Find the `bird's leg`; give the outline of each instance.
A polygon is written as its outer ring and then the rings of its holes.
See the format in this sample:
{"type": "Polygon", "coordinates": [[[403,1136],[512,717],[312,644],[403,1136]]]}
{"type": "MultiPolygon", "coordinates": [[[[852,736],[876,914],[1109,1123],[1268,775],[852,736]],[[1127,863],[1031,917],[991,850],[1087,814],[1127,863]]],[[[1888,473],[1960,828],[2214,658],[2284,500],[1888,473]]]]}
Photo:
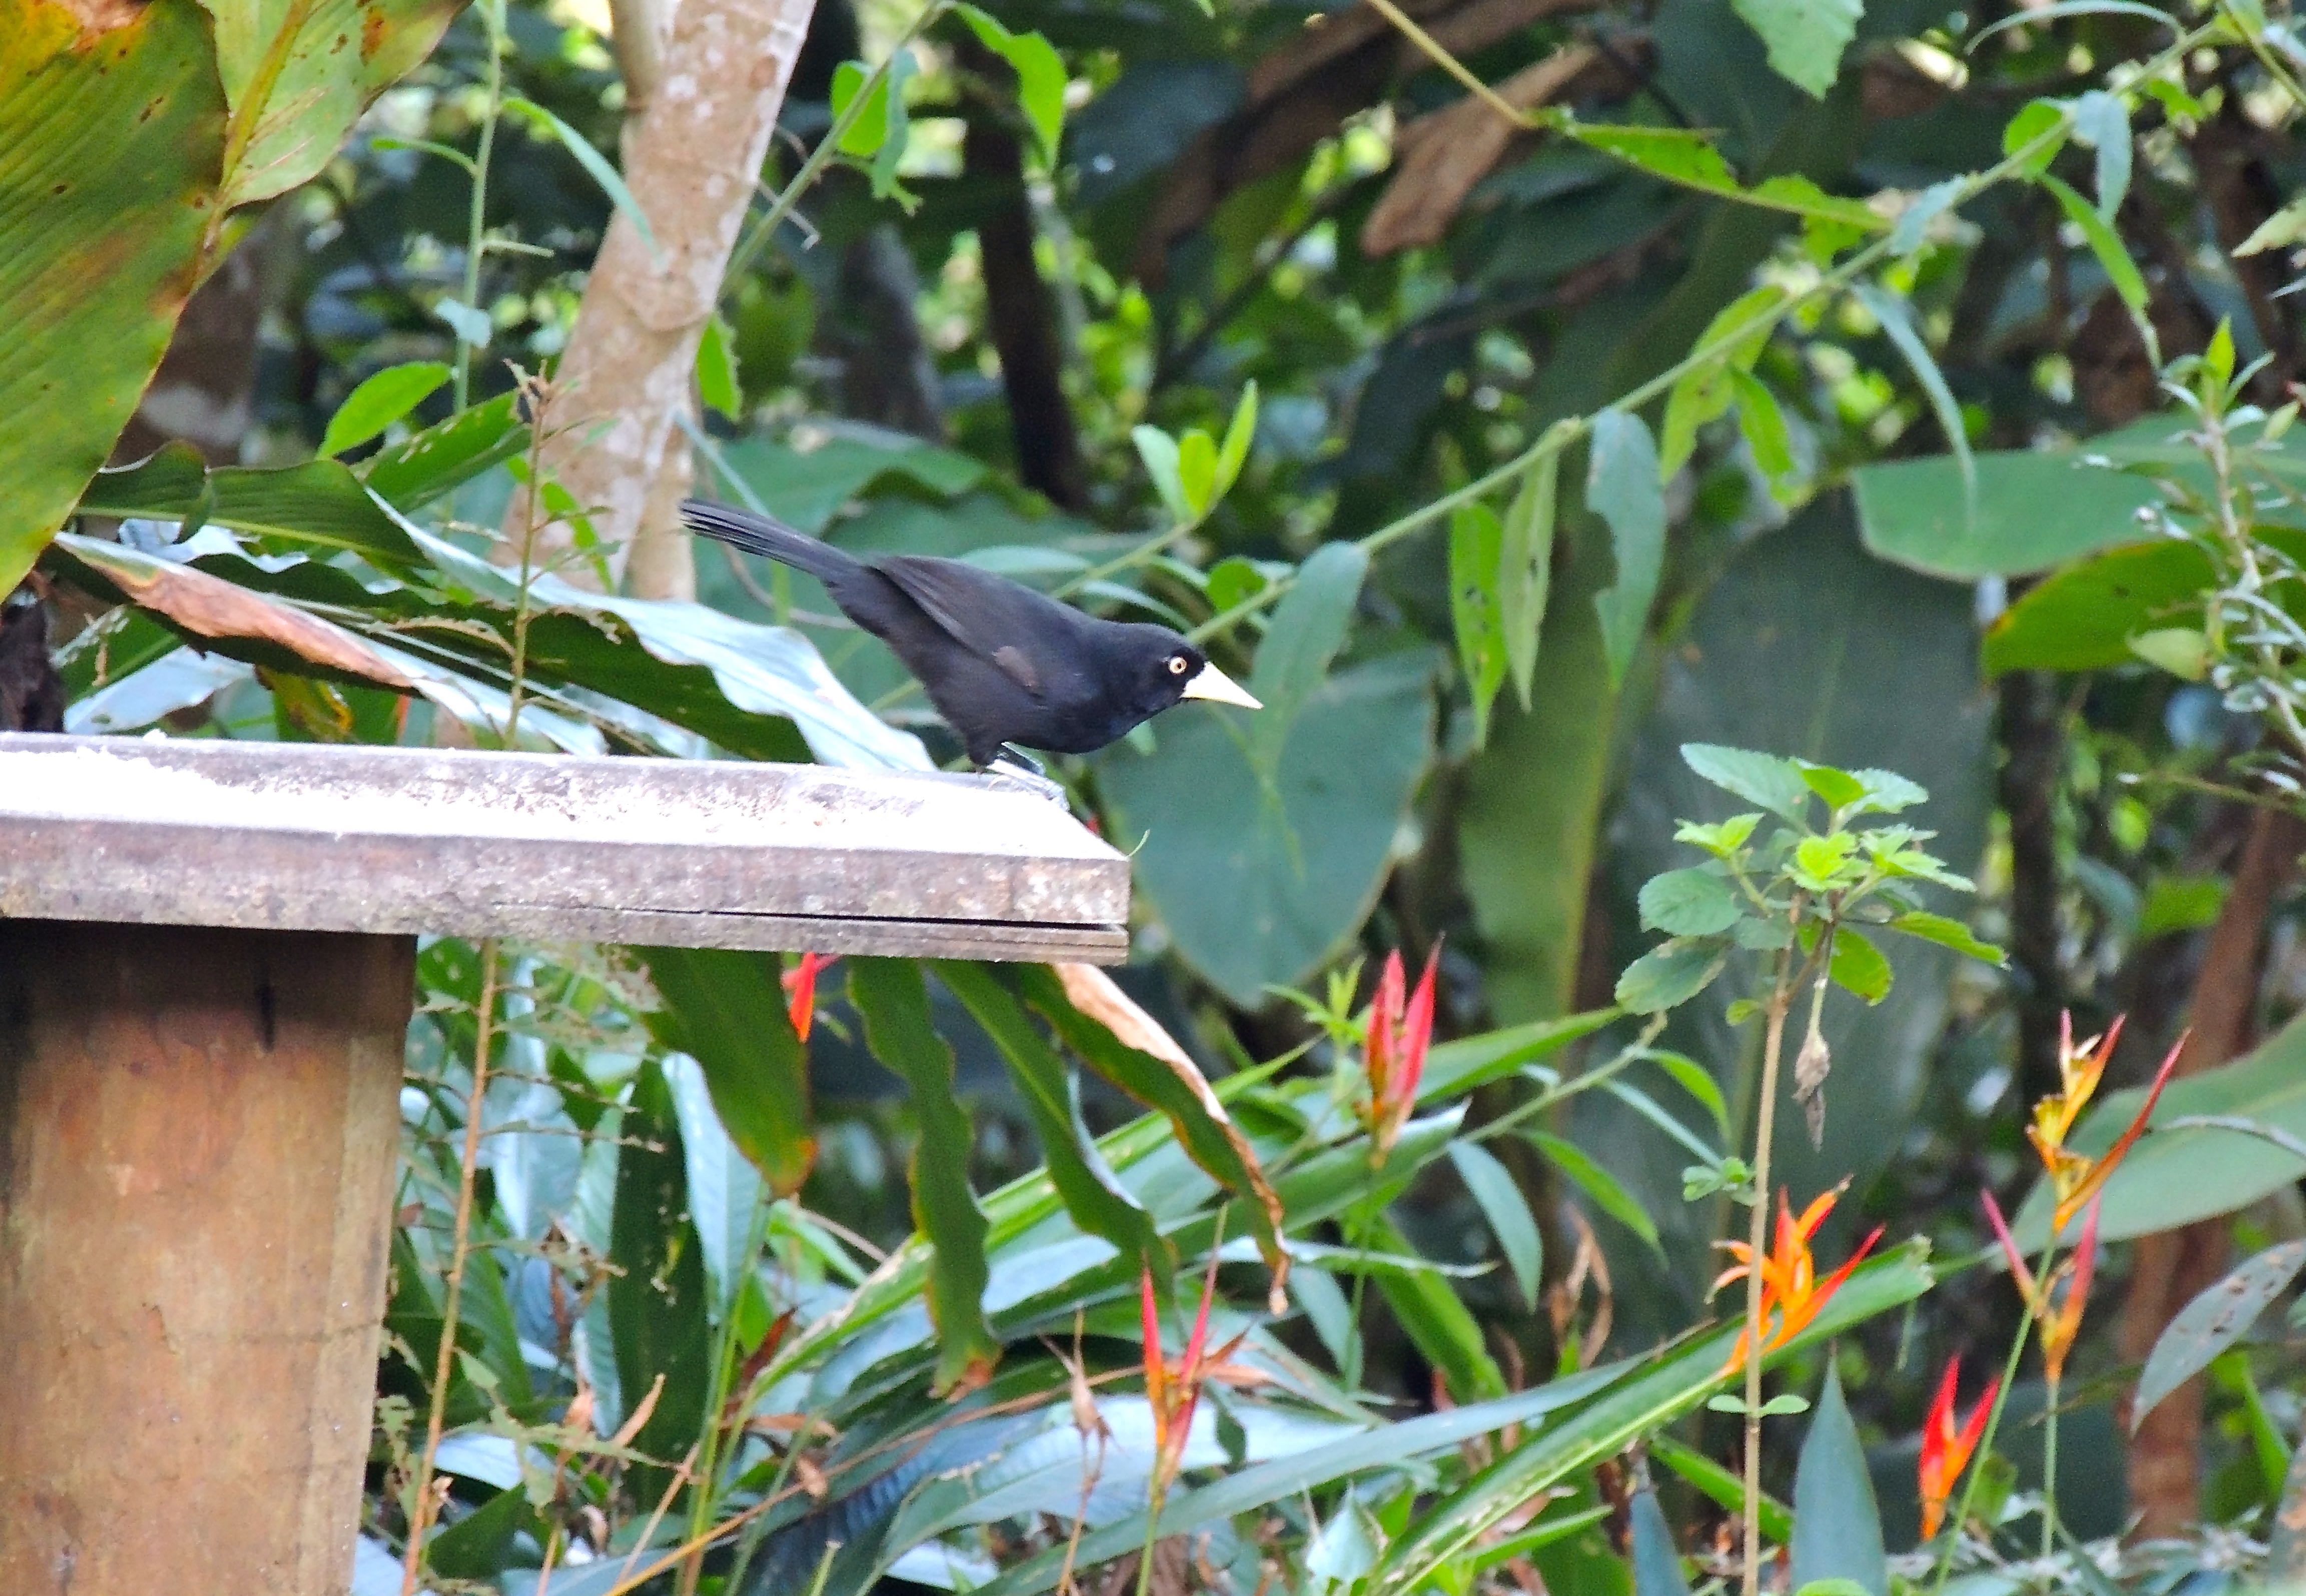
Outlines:
{"type": "Polygon", "coordinates": [[[1046,767],[1031,755],[1004,743],[995,759],[981,767],[980,772],[1003,784],[1020,788],[1068,810],[1069,801],[1063,785],[1046,775],[1046,767]]]}

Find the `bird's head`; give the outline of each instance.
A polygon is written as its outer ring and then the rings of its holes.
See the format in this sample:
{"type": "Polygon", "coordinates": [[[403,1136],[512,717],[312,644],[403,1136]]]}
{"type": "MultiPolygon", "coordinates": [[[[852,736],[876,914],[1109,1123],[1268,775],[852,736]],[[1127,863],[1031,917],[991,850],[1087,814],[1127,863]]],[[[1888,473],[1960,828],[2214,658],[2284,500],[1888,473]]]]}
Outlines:
{"type": "Polygon", "coordinates": [[[1221,671],[1197,645],[1163,627],[1143,626],[1140,629],[1140,698],[1149,715],[1188,698],[1233,704],[1251,709],[1262,708],[1260,702],[1221,671]]]}

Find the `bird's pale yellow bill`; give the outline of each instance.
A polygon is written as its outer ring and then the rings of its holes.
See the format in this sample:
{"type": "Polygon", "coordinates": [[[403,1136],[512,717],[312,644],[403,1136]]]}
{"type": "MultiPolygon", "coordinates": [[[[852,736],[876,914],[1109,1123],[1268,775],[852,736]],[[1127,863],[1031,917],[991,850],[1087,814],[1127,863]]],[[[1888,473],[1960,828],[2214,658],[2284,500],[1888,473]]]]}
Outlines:
{"type": "Polygon", "coordinates": [[[1234,704],[1254,710],[1264,707],[1260,701],[1227,677],[1213,663],[1205,663],[1182,691],[1184,697],[1234,704]]]}

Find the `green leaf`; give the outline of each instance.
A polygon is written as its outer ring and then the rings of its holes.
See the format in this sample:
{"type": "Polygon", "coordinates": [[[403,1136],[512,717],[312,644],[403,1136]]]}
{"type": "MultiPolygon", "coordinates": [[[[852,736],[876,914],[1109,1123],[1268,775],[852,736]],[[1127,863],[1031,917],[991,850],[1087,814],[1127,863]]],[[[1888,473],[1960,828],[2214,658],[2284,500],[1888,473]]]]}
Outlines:
{"type": "Polygon", "coordinates": [[[2078,97],[2072,104],[2073,132],[2078,141],[2096,150],[2095,185],[2097,195],[2097,213],[2111,226],[2130,188],[2131,171],[2131,130],[2127,109],[2119,96],[2094,89],[2078,97]]]}
{"type": "Polygon", "coordinates": [[[1790,1549],[1790,1580],[1797,1591],[1813,1589],[1816,1581],[1853,1581],[1858,1596],[1888,1596],[1889,1576],[1882,1529],[1864,1445],[1846,1404],[1835,1361],[1829,1356],[1824,1385],[1799,1454],[1794,1485],[1795,1523],[1790,1549]]]}
{"type": "Polygon", "coordinates": [[[1575,1145],[1559,1137],[1542,1131],[1532,1131],[1528,1138],[1552,1161],[1558,1169],[1588,1195],[1601,1209],[1627,1227],[1653,1250],[1659,1249],[1659,1236],[1653,1221],[1614,1175],[1575,1145]]]}
{"type": "Polygon", "coordinates": [[[560,143],[592,178],[635,230],[654,260],[663,259],[646,214],[612,164],[578,131],[551,110],[520,96],[508,96],[503,102],[505,109],[532,121],[560,143]]]}
{"type": "Polygon", "coordinates": [[[1532,1022],[1434,1045],[1419,1087],[1420,1105],[1436,1105],[1455,1099],[1481,1086],[1513,1074],[1609,1025],[1622,1015],[1617,1009],[1600,1009],[1556,1020],[1532,1022]]]}
{"type": "Polygon", "coordinates": [[[2149,294],[2145,280],[2117,233],[2082,196],[2061,180],[2045,172],[2037,180],[2055,196],[2070,221],[2080,230],[2118,294],[2134,316],[2144,316],[2149,294]]]}
{"type": "Polygon", "coordinates": [[[1689,1587],[1674,1535],[1653,1489],[1644,1488],[1636,1492],[1629,1505],[1630,1549],[1634,1596],[1688,1596],[1689,1587]]]}
{"type": "Polygon", "coordinates": [[[841,154],[860,159],[872,158],[890,137],[888,75],[884,73],[860,103],[857,98],[873,74],[863,62],[851,60],[840,63],[835,69],[830,90],[830,112],[836,120],[848,115],[850,119],[836,147],[841,154]]]}
{"type": "MultiPolygon", "coordinates": [[[[619,1387],[628,1402],[636,1406],[661,1375],[665,1384],[652,1413],[632,1441],[636,1450],[654,1457],[678,1459],[698,1435],[710,1398],[711,1374],[706,1282],[702,1242],[688,1218],[686,1165],[676,1112],[669,1087],[653,1060],[642,1064],[621,1127],[626,1140],[619,1147],[609,1259],[615,1267],[606,1288],[619,1387]]],[[[670,1475],[665,1468],[636,1466],[630,1476],[652,1501],[663,1493],[670,1475]]]]}
{"type": "Polygon", "coordinates": [[[1078,1077],[1053,1048],[1012,994],[992,972],[978,965],[941,960],[935,967],[939,977],[993,1040],[1007,1063],[1033,1121],[1049,1176],[1073,1222],[1085,1233],[1100,1237],[1165,1279],[1174,1265],[1150,1216],[1120,1183],[1098,1150],[1080,1113],[1078,1077]]]}
{"type": "Polygon", "coordinates": [[[1733,370],[1730,372],[1740,427],[1757,467],[1769,482],[1772,497],[1783,504],[1798,495],[1797,471],[1788,425],[1775,397],[1765,384],[1747,371],[1733,370]]]}
{"type": "Polygon", "coordinates": [[[1684,763],[1702,779],[1748,802],[1754,803],[1798,825],[1805,824],[1811,792],[1799,764],[1791,760],[1755,751],[1717,745],[1686,743],[1679,751],[1684,763]]]}
{"type": "Polygon", "coordinates": [[[1259,408],[1259,386],[1252,378],[1243,385],[1218,450],[1215,497],[1221,499],[1235,484],[1247,460],[1255,434],[1259,408]]]}
{"type": "Polygon", "coordinates": [[[2158,935],[2207,928],[2215,924],[2224,908],[2230,884],[2226,877],[2210,875],[2158,875],[2150,881],[2138,912],[2134,935],[2139,943],[2158,935]]]}
{"type": "Polygon", "coordinates": [[[1229,611],[1264,591],[1270,583],[1257,562],[1242,556],[1230,556],[1210,568],[1206,592],[1210,606],[1220,614],[1229,611]]]}
{"type": "Polygon", "coordinates": [[[1889,928],[1945,946],[1963,955],[2000,968],[2007,961],[2003,949],[1978,939],[1968,926],[1959,920],[1924,911],[1910,911],[1898,915],[1889,922],[1889,928]]]}
{"type": "Polygon", "coordinates": [[[1837,78],[1842,55],[1854,36],[1864,9],[1863,0],[1733,0],[1736,12],[1764,39],[1771,69],[1815,98],[1823,99],[1837,78]]]}
{"type": "Polygon", "coordinates": [[[1789,1393],[1769,1398],[1757,1408],[1750,1406],[1743,1396],[1733,1392],[1726,1392],[1711,1397],[1704,1405],[1709,1411],[1738,1415],[1755,1413],[1761,1417],[1794,1416],[1809,1411],[1810,1404],[1806,1398],[1789,1393]]]}
{"type": "MultiPolygon", "coordinates": [[[[1460,1401],[1487,1401],[1506,1395],[1509,1389],[1502,1371],[1487,1350],[1485,1332],[1447,1277],[1432,1272],[1387,1271],[1372,1274],[1387,1304],[1421,1355],[1445,1377],[1450,1394],[1460,1401]]],[[[1396,1254],[1413,1254],[1413,1248],[1388,1217],[1379,1216],[1362,1239],[1373,1246],[1396,1254]]]]}
{"type": "Polygon", "coordinates": [[[1665,509],[1658,471],[1658,454],[1645,423],[1630,413],[1610,408],[1593,418],[1586,493],[1587,504],[1610,526],[1617,584],[1596,596],[1611,684],[1620,685],[1644,634],[1661,572],[1665,533],[1665,509]]]}
{"type": "Polygon", "coordinates": [[[1852,293],[1879,321],[1885,335],[1906,361],[1922,388],[1949,445],[1963,483],[1966,516],[1975,502],[1977,489],[1976,468],[1961,411],[1927,346],[1913,322],[1910,305],[1904,300],[1860,283],[1852,293]]]}
{"type": "MultiPolygon", "coordinates": [[[[1663,1430],[1647,1438],[1651,1460],[1666,1467],[1718,1506],[1734,1515],[1741,1512],[1746,1492],[1742,1477],[1663,1430]]],[[[1765,1539],[1781,1545],[1787,1543],[1794,1532],[1793,1515],[1783,1503],[1764,1493],[1760,1506],[1761,1529],[1765,1539]]]]}
{"type": "Polygon", "coordinates": [[[1834,935],[1830,969],[1831,980],[1872,1004],[1880,1003],[1891,991],[1894,973],[1890,963],[1867,938],[1844,924],[1834,935]]]}
{"type": "Polygon", "coordinates": [[[1704,867],[1695,866],[1668,872],[1652,878],[1639,890],[1638,905],[1643,926],[1675,936],[1709,936],[1727,931],[1738,919],[1743,909],[1736,890],[1727,878],[1704,867]]]}
{"type": "Polygon", "coordinates": [[[2134,659],[2131,640],[2172,613],[2194,604],[2214,577],[2208,559],[2191,543],[2167,542],[2106,551],[2063,570],[2031,588],[1989,626],[1980,652],[1985,670],[1993,676],[2020,669],[2077,670],[2105,669],[2134,659]]]}
{"type": "Polygon", "coordinates": [[[986,1220],[967,1180],[973,1139],[969,1120],[955,1097],[952,1051],[934,1029],[919,965],[901,960],[851,958],[848,989],[874,1055],[907,1082],[920,1135],[909,1166],[915,1223],[934,1249],[927,1302],[940,1340],[935,1386],[939,1392],[973,1389],[989,1377],[1003,1350],[986,1320],[982,1302],[989,1275],[985,1249],[986,1220]]]}
{"type": "Polygon", "coordinates": [[[1642,1055],[1666,1071],[1681,1088],[1707,1109],[1721,1137],[1727,1141],[1733,1133],[1729,1108],[1718,1082],[1702,1064],[1682,1054],[1655,1049],[1642,1055]]]}
{"type": "MultiPolygon", "coordinates": [[[[1827,195],[1813,181],[1795,174],[1772,177],[1750,189],[1741,185],[1707,132],[1670,127],[1571,123],[1562,131],[1589,147],[1601,150],[1665,181],[1764,209],[1834,224],[1859,234],[1885,232],[1890,224],[1861,201],[1827,195]]],[[[1855,0],[1824,0],[1825,4],[1852,4],[1855,0]]]]}
{"type": "Polygon", "coordinates": [[[896,181],[897,167],[905,154],[910,129],[904,90],[919,67],[910,47],[901,47],[878,68],[869,72],[858,62],[843,62],[835,71],[830,102],[837,127],[849,117],[836,147],[842,155],[866,162],[875,199],[897,199],[910,209],[913,200],[896,181]]]}
{"type": "Polygon", "coordinates": [[[1805,784],[1834,811],[1854,804],[1867,796],[1867,787],[1855,776],[1834,767],[1806,761],[1795,761],[1805,784]]]}
{"type": "Polygon", "coordinates": [[[1542,1238],[1523,1193],[1507,1167],[1476,1142],[1452,1141],[1448,1155],[1480,1209],[1510,1269],[1527,1310],[1536,1310],[1542,1274],[1542,1238]]]}
{"type": "Polygon", "coordinates": [[[2239,257],[2293,247],[2306,240],[2306,196],[2301,196],[2286,204],[2258,226],[2243,243],[2232,252],[2239,257]]]}
{"type": "Polygon", "coordinates": [[[1617,1003],[1634,1014],[1661,1013],[1684,1003],[1699,994],[1721,974],[1726,957],[1719,940],[1700,941],[1670,941],[1630,963],[1616,982],[1614,995],[1617,1003]]]}
{"type": "Polygon", "coordinates": [[[2200,630],[2191,627],[2155,628],[2131,636],[2126,641],[2131,653],[2185,681],[2200,681],[2208,676],[2212,660],[2209,640],[2200,630]]]}
{"type": "Polygon", "coordinates": [[[698,1060],[722,1125],[779,1198],[798,1192],[812,1168],[816,1149],[809,1101],[806,1052],[790,1020],[778,962],[773,956],[737,950],[647,947],[636,949],[665,1006],[649,1023],[664,1045],[698,1060]]]}
{"type": "Polygon", "coordinates": [[[2271,1246],[2247,1259],[2219,1282],[2197,1294],[2170,1322],[2152,1348],[2139,1378],[2130,1424],[2132,1434],[2159,1404],[2241,1339],[2306,1267],[2306,1239],[2271,1246]]]}
{"type": "Polygon", "coordinates": [[[975,4],[961,4],[957,9],[984,45],[1007,60],[1018,75],[1019,103],[1034,134],[1037,149],[1045,166],[1055,170],[1062,136],[1067,73],[1056,49],[1038,32],[1015,32],[975,4]]]}
{"type": "MultiPolygon", "coordinates": [[[[1727,1327],[1670,1349],[1642,1372],[1617,1382],[1574,1413],[1548,1423],[1492,1466],[1426,1510],[1391,1547],[1373,1580],[1373,1589],[1413,1592],[1542,1491],[1621,1450],[1635,1438],[1653,1434],[1698,1406],[1722,1384],[1735,1329],[1727,1327]]],[[[1911,1249],[1858,1269],[1794,1344],[1813,1344],[1918,1296],[1932,1283],[1930,1271],[1911,1249]]]]}
{"type": "Polygon", "coordinates": [[[1180,488],[1195,520],[1205,516],[1212,507],[1217,474],[1217,457],[1216,444],[1207,432],[1196,427],[1186,431],[1178,440],[1177,471],[1180,488]]]}
{"type": "Polygon", "coordinates": [[[1250,1143],[1227,1114],[1220,1100],[1189,1060],[1156,1058],[1115,1033],[1106,1022],[1076,1008],[1057,974],[1046,966],[1017,966],[1012,972],[1019,993],[1029,1005],[1048,1021],[1066,1045],[1120,1090],[1164,1116],[1173,1135],[1196,1165],[1239,1199],[1268,1259],[1277,1258],[1282,1247],[1271,1188],[1250,1143]]]}
{"type": "Polygon", "coordinates": [[[349,468],[331,459],[273,469],[227,467],[208,472],[196,450],[175,442],[133,467],[99,472],[89,484],[80,505],[81,513],[182,521],[197,516],[205,523],[330,550],[350,550],[392,569],[419,566],[425,557],[404,527],[373,499],[349,468]]]}
{"type": "Polygon", "coordinates": [[[2024,163],[2020,170],[2028,177],[2045,174],[2064,144],[2068,116],[2067,109],[2057,101],[2036,98],[2020,110],[2005,126],[2001,144],[2005,156],[2014,156],[2042,140],[2047,139],[2024,163]]]}
{"type": "Polygon", "coordinates": [[[708,319],[700,337],[696,364],[699,397],[706,407],[716,410],[733,422],[741,421],[744,414],[742,389],[730,329],[723,318],[717,313],[708,319]]]}
{"type": "Polygon", "coordinates": [[[1486,506],[1476,503],[1459,507],[1450,518],[1449,575],[1453,621],[1473,715],[1473,743],[1476,749],[1486,745],[1490,707],[1507,671],[1507,644],[1499,592],[1502,528],[1497,515],[1486,506]]]}
{"type": "Polygon", "coordinates": [[[451,374],[448,364],[437,362],[414,362],[381,369],[360,383],[347,397],[328,423],[319,453],[332,457],[374,438],[447,383],[451,374]]]}
{"type": "Polygon", "coordinates": [[[1315,552],[1275,613],[1247,687],[1267,707],[1256,713],[1196,704],[1163,717],[1153,753],[1120,743],[1096,759],[1112,834],[1136,853],[1138,887],[1174,937],[1178,952],[1237,1004],[1254,1009],[1265,1001],[1268,986],[1299,986],[1354,933],[1379,892],[1399,828],[1433,755],[1433,655],[1417,649],[1388,654],[1331,679],[1327,669],[1346,637],[1367,561],[1356,544],[1332,542],[1315,552]],[[1229,882],[1226,894],[1209,892],[1211,880],[1229,882]]]}
{"type": "Polygon", "coordinates": [[[1736,375],[1748,371],[1768,341],[1777,315],[1789,298],[1782,287],[1768,286],[1747,292],[1715,315],[1695,344],[1692,351],[1712,351],[1712,357],[1683,374],[1669,393],[1658,453],[1661,481],[1670,481],[1690,458],[1699,428],[1728,413],[1737,395],[1736,375]]]}
{"type": "Polygon", "coordinates": [[[98,31],[82,21],[90,13],[52,0],[23,0],[0,37],[0,323],[9,333],[0,354],[0,409],[16,442],[0,452],[0,595],[13,591],[68,515],[138,405],[194,281],[203,233],[215,209],[226,127],[206,19],[189,0],[168,0],[118,12],[121,25],[98,31]]]}
{"type": "Polygon", "coordinates": [[[1177,525],[1190,525],[1198,519],[1198,512],[1182,475],[1181,448],[1178,441],[1157,427],[1142,423],[1132,430],[1131,438],[1161,499],[1177,525]]]}
{"type": "Polygon", "coordinates": [[[1532,708],[1532,692],[1550,586],[1557,510],[1560,450],[1544,452],[1526,472],[1502,523],[1499,581],[1500,619],[1510,676],[1524,711],[1532,708]]]}
{"type": "Polygon", "coordinates": [[[413,511],[522,451],[529,442],[529,430],[517,413],[515,394],[508,393],[458,412],[397,444],[385,447],[357,467],[359,478],[365,485],[399,510],[413,511]]]}

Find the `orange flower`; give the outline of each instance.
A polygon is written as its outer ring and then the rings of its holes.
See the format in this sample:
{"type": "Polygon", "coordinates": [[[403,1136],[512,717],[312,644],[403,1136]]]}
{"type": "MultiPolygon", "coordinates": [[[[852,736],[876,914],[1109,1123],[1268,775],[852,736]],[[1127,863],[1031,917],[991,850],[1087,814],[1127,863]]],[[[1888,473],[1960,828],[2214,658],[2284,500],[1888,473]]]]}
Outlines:
{"type": "Polygon", "coordinates": [[[808,1040],[813,1024],[816,979],[821,971],[836,962],[839,956],[826,957],[813,952],[805,952],[796,968],[783,973],[781,983],[788,994],[789,1016],[799,1040],[805,1044],[808,1040]]]}
{"type": "Polygon", "coordinates": [[[2037,1298],[2035,1277],[2027,1266],[1990,1191],[1981,1192],[1982,1202],[2004,1252],[2013,1277],[2041,1331],[2046,1378],[2054,1387],[2062,1380],[2064,1365],[2079,1334],[2094,1276],[2100,1200],[2093,1195],[2084,1214],[2083,1226],[2075,1253],[2054,1268],[2047,1293],[2037,1298]],[[2064,1289],[2054,1305],[2049,1298],[2064,1289]]]}
{"type": "Polygon", "coordinates": [[[1362,1118],[1372,1139],[1371,1162],[1379,1165],[1393,1146],[1413,1107],[1430,1044],[1434,1015],[1435,985],[1439,946],[1434,945],[1414,993],[1405,993],[1405,970],[1398,951],[1388,951],[1368,1020],[1365,1062],[1370,1097],[1362,1118]]]}
{"type": "Polygon", "coordinates": [[[1922,1515],[1922,1537],[1925,1541],[1935,1536],[1944,1523],[1946,1508],[1955,1485],[1979,1445],[1999,1389],[1999,1376],[1992,1380],[1975,1405],[1967,1424],[1957,1427],[1955,1412],[1960,1361],[1958,1358],[1950,1361],[1924,1425],[1919,1466],[1919,1483],[1922,1515]]]}
{"type": "Polygon", "coordinates": [[[1197,1315],[1181,1364],[1169,1365],[1163,1353],[1154,1281],[1149,1268],[1140,1272],[1144,1379],[1155,1425],[1156,1461],[1150,1498],[1157,1506],[1181,1467],[1200,1391],[1213,1363],[1222,1361],[1227,1352],[1204,1359],[1218,1259],[1213,1250],[1205,1273],[1197,1315]]]}
{"type": "MultiPolygon", "coordinates": [[[[1877,1226],[1846,1262],[1821,1281],[1809,1243],[1846,1187],[1847,1182],[1815,1199],[1797,1219],[1791,1213],[1789,1194],[1781,1192],[1772,1247],[1759,1263],[1762,1282],[1761,1349],[1764,1354],[1787,1345],[1811,1324],[1883,1234],[1877,1226]]],[[[1719,1242],[1738,1261],[1714,1282],[1713,1292],[1752,1274],[1756,1263],[1747,1242],[1719,1242]]],[[[1741,1369],[1751,1350],[1752,1325],[1741,1331],[1723,1374],[1741,1369]]]]}
{"type": "Polygon", "coordinates": [[[2093,1159],[2067,1148],[2066,1139],[2097,1087],[2123,1026],[2119,1018],[2104,1036],[2074,1045],[2070,1014],[2063,1014],[2060,1049],[2061,1091],[2044,1097],[2034,1107],[2034,1122],[2027,1131],[2046,1165],[2057,1201],[2054,1216],[2054,1231],[2062,1232],[2097,1195],[2145,1129],[2187,1040],[2182,1035],[2163,1063],[2137,1115],[2120,1139],[2100,1157],[2093,1159]]]}

